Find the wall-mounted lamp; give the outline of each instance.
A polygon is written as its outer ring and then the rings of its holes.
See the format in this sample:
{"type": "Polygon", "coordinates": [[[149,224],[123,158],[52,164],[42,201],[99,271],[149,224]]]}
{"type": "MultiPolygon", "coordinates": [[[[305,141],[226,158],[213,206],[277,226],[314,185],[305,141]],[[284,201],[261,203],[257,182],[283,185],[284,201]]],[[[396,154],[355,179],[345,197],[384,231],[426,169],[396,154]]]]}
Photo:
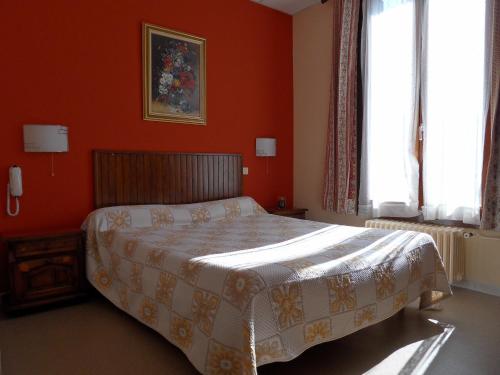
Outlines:
{"type": "Polygon", "coordinates": [[[58,152],[68,152],[69,149],[68,144],[68,128],[60,125],[23,125],[24,143],[24,152],[51,152],[51,176],[55,176],[54,169],[54,153],[58,152]]]}
{"type": "Polygon", "coordinates": [[[266,174],[269,174],[269,157],[276,157],[276,138],[256,138],[256,157],[266,157],[266,174]]]}
{"type": "Polygon", "coordinates": [[[276,139],[274,138],[256,138],[256,156],[259,157],[272,157],[276,156],[276,139]]]}

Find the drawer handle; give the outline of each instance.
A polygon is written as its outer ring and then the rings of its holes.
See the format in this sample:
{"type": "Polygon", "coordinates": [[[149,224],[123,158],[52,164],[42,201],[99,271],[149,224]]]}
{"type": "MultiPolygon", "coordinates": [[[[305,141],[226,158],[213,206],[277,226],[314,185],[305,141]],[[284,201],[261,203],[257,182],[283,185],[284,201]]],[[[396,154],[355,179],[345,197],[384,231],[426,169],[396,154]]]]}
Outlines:
{"type": "Polygon", "coordinates": [[[24,273],[28,272],[32,269],[42,266],[47,266],[52,264],[55,265],[69,265],[75,263],[75,258],[71,256],[60,256],[60,257],[44,259],[37,260],[25,262],[18,264],[19,271],[24,273]]]}
{"type": "Polygon", "coordinates": [[[26,263],[22,263],[18,265],[18,267],[19,271],[25,273],[30,271],[30,266],[26,263]]]}
{"type": "Polygon", "coordinates": [[[53,258],[53,263],[56,264],[73,264],[74,262],[74,257],[70,256],[60,256],[62,257],[53,258]]]}
{"type": "Polygon", "coordinates": [[[46,259],[40,259],[42,260],[29,261],[18,264],[18,267],[19,271],[24,273],[28,272],[34,268],[40,267],[41,266],[50,264],[50,260],[46,259]]]}

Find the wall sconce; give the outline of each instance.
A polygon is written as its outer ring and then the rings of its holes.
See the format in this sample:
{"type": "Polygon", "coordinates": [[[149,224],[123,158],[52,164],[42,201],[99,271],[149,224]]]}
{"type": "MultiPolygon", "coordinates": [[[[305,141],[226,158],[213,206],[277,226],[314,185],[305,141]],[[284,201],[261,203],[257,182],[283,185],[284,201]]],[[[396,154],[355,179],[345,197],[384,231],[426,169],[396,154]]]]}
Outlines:
{"type": "Polygon", "coordinates": [[[276,156],[276,139],[274,138],[256,138],[256,156],[259,157],[272,157],[276,156]]]}
{"type": "Polygon", "coordinates": [[[54,169],[54,153],[58,152],[68,152],[69,149],[68,144],[68,128],[60,125],[23,125],[24,145],[24,152],[51,152],[51,176],[55,176],[54,169]]]}
{"type": "Polygon", "coordinates": [[[256,157],[266,157],[266,175],[269,174],[269,157],[276,157],[276,138],[256,138],[256,157]]]}

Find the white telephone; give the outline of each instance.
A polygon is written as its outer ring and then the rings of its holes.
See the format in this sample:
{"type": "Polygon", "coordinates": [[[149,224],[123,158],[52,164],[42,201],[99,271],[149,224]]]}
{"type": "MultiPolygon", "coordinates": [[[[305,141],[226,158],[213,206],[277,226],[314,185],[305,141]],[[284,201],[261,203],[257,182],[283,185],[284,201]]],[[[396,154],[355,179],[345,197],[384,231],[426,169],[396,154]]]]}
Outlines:
{"type": "Polygon", "coordinates": [[[21,168],[14,165],[9,168],[9,182],[7,185],[7,214],[10,216],[15,216],[19,214],[20,205],[19,204],[19,197],[21,197],[23,193],[22,188],[22,177],[21,168]],[[16,202],[16,210],[13,212],[11,212],[10,203],[11,199],[10,196],[14,197],[16,202]]]}

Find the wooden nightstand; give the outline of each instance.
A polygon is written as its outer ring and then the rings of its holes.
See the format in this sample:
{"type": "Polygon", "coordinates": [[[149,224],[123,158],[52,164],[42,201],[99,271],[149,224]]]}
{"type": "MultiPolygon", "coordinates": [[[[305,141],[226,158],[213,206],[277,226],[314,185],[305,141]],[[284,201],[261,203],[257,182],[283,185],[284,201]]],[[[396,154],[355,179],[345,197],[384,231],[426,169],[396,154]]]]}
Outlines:
{"type": "Polygon", "coordinates": [[[6,299],[6,308],[7,312],[13,312],[85,296],[87,287],[85,274],[84,239],[82,230],[60,233],[14,236],[3,236],[2,245],[6,247],[8,254],[8,263],[10,290],[6,299]]]}
{"type": "Polygon", "coordinates": [[[268,213],[275,215],[285,216],[300,219],[305,219],[306,211],[307,213],[308,209],[298,208],[283,209],[277,208],[269,208],[270,209],[267,209],[268,213]]]}

